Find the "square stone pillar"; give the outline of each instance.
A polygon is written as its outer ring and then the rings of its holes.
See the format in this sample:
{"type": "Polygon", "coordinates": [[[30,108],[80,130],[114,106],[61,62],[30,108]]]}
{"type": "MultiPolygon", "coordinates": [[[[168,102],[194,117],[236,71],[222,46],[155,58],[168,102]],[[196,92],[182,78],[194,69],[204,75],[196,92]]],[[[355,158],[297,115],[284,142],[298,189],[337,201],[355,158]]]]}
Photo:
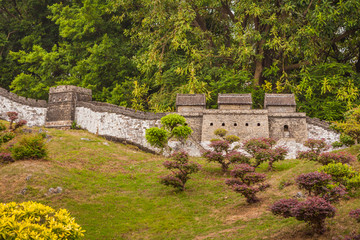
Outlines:
{"type": "Polygon", "coordinates": [[[75,115],[76,103],[80,101],[92,101],[92,91],[89,89],[68,85],[59,86],[50,88],[49,94],[48,107],[47,111],[45,127],[64,128],[70,128],[72,123],[75,121],[75,115]]]}

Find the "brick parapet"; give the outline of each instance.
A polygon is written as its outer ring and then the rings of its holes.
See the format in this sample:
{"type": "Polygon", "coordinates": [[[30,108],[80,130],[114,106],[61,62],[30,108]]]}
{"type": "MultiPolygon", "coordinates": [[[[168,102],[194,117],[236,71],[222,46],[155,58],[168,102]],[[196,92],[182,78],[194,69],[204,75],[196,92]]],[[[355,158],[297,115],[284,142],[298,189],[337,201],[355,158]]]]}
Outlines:
{"type": "Polygon", "coordinates": [[[26,105],[31,107],[46,108],[47,108],[47,102],[44,100],[37,100],[35,99],[22,97],[17,95],[17,94],[7,91],[6,89],[0,88],[0,96],[4,97],[12,101],[16,102],[20,104],[26,105]]]}

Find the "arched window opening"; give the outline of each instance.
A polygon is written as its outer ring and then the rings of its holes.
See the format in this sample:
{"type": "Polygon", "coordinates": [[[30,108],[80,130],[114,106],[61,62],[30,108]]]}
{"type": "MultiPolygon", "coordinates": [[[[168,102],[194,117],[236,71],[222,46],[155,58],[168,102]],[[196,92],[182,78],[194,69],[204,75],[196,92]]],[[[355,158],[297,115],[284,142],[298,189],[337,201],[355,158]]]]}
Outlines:
{"type": "Polygon", "coordinates": [[[249,126],[248,122],[247,124],[246,122],[245,126],[249,126]]]}
{"type": "Polygon", "coordinates": [[[260,126],[260,123],[257,123],[257,126],[260,126]]]}
{"type": "Polygon", "coordinates": [[[222,123],[222,126],[225,126],[225,123],[222,123]]]}
{"type": "Polygon", "coordinates": [[[234,123],[234,126],[237,126],[237,123],[234,123]]]}
{"type": "Polygon", "coordinates": [[[210,126],[213,126],[213,123],[210,123],[210,126]]]}

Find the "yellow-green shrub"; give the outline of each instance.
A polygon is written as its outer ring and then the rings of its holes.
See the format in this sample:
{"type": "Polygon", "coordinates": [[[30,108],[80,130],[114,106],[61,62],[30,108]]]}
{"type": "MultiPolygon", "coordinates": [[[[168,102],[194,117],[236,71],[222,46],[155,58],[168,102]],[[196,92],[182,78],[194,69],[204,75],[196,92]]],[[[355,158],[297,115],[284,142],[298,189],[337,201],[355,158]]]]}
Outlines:
{"type": "Polygon", "coordinates": [[[71,240],[79,239],[84,236],[83,231],[81,228],[70,215],[66,209],[60,209],[56,211],[52,208],[36,202],[27,202],[19,203],[12,202],[8,203],[0,203],[0,239],[12,240],[39,239],[43,240],[44,239],[58,240],[62,239],[71,240]]]}

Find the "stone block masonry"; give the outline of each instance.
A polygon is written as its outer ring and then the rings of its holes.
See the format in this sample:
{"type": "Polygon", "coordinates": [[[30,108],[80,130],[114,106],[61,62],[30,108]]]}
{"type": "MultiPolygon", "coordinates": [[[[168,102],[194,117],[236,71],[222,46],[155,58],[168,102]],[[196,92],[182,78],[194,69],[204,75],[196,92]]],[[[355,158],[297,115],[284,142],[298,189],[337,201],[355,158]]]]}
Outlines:
{"type": "Polygon", "coordinates": [[[47,102],[43,100],[37,100],[18,96],[0,87],[0,118],[8,120],[6,113],[11,111],[19,113],[19,119],[23,119],[27,121],[27,126],[41,126],[45,125],[45,121],[47,110],[47,102]]]}
{"type": "MultiPolygon", "coordinates": [[[[251,109],[251,95],[222,94],[219,101],[223,106],[219,109],[206,109],[205,96],[200,94],[188,94],[184,95],[178,94],[177,99],[177,112],[185,117],[189,125],[194,131],[191,138],[186,144],[185,149],[193,156],[199,156],[202,149],[207,147],[211,139],[218,138],[212,133],[219,128],[227,129],[229,135],[237,135],[242,141],[250,138],[259,137],[271,137],[278,141],[278,144],[287,146],[290,151],[288,158],[293,158],[297,150],[304,150],[303,142],[309,138],[319,139],[324,138],[328,144],[339,140],[340,134],[330,129],[328,123],[307,117],[305,113],[296,113],[296,104],[294,96],[290,94],[283,95],[279,94],[267,94],[265,97],[266,109],[251,109]]],[[[29,126],[41,126],[61,128],[69,128],[74,121],[89,132],[103,136],[111,140],[115,140],[133,144],[144,150],[155,152],[160,150],[151,147],[145,140],[145,130],[152,127],[160,127],[160,119],[170,113],[152,113],[139,111],[110,104],[92,101],[92,95],[91,90],[67,85],[50,88],[49,102],[24,98],[0,88],[0,117],[6,120],[6,112],[15,111],[19,113],[21,119],[27,120],[29,126]]],[[[171,147],[176,147],[176,142],[170,142],[171,147]]]]}

